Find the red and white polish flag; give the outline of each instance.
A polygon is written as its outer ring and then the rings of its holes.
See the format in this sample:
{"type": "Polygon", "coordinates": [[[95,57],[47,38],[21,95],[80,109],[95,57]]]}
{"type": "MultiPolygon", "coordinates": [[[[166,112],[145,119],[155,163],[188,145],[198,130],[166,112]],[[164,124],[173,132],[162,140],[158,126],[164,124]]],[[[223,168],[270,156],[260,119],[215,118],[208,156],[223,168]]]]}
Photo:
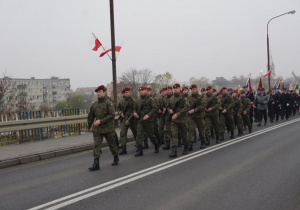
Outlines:
{"type": "MultiPolygon", "coordinates": [[[[102,57],[109,52],[113,50],[111,49],[106,50],[105,52],[101,53],[99,57],[102,57]]],[[[121,46],[115,46],[115,51],[120,52],[121,48],[121,46]]]]}
{"type": "Polygon", "coordinates": [[[99,47],[101,47],[102,44],[101,43],[97,37],[92,33],[93,37],[92,36],[93,43],[91,44],[94,44],[94,48],[92,49],[93,51],[97,51],[99,47]]]}

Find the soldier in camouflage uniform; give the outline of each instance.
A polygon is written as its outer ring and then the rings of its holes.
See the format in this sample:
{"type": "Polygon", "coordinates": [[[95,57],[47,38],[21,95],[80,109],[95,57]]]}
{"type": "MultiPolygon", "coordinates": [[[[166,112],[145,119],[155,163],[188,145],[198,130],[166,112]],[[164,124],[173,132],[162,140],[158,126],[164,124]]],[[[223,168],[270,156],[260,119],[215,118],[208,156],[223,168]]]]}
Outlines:
{"type": "Polygon", "coordinates": [[[233,110],[234,122],[238,129],[238,136],[244,135],[243,134],[243,128],[242,111],[242,106],[241,101],[237,96],[236,92],[234,92],[232,93],[233,101],[233,110]]]}
{"type": "Polygon", "coordinates": [[[131,90],[129,87],[125,87],[122,92],[124,95],[123,99],[119,102],[118,107],[121,125],[121,135],[120,133],[121,139],[120,137],[121,145],[121,149],[122,149],[119,153],[119,155],[122,155],[127,154],[126,143],[127,145],[127,137],[128,129],[130,128],[133,134],[134,138],[134,140],[136,140],[137,130],[136,125],[136,121],[134,120],[133,113],[135,102],[135,101],[131,96],[131,90]]]}
{"type": "Polygon", "coordinates": [[[207,98],[207,102],[205,110],[206,114],[205,117],[206,133],[205,131],[206,141],[206,145],[210,145],[211,129],[212,125],[213,126],[215,133],[216,137],[216,141],[219,142],[219,132],[220,134],[219,127],[219,108],[221,103],[218,97],[212,94],[212,92],[213,90],[211,86],[208,86],[206,90],[207,90],[207,95],[206,93],[207,98]]]}
{"type": "Polygon", "coordinates": [[[243,120],[247,126],[250,134],[252,131],[252,124],[250,120],[250,115],[249,113],[251,109],[250,110],[251,106],[251,102],[249,98],[247,98],[246,93],[245,91],[241,91],[240,93],[242,106],[242,116],[243,120]]]}
{"type": "Polygon", "coordinates": [[[173,88],[171,86],[167,86],[166,88],[167,90],[165,91],[167,91],[166,95],[163,99],[164,114],[166,115],[165,126],[165,145],[161,148],[164,150],[168,150],[170,149],[171,131],[171,120],[169,116],[170,115],[167,109],[169,103],[171,98],[173,95],[173,88]]]}
{"type": "MultiPolygon", "coordinates": [[[[161,141],[160,143],[161,137],[159,131],[158,118],[159,102],[157,98],[154,96],[157,94],[153,95],[152,94],[152,88],[150,87],[148,87],[148,96],[154,100],[156,104],[157,110],[155,114],[154,126],[155,131],[155,135],[157,139],[159,145],[161,145],[161,141]]],[[[146,133],[143,134],[143,139],[144,139],[143,141],[144,143],[142,147],[143,149],[147,149],[149,148],[148,143],[148,137],[146,133]]]]}
{"type": "Polygon", "coordinates": [[[187,101],[182,97],[181,93],[180,84],[176,83],[173,87],[174,91],[174,95],[170,98],[169,104],[167,108],[169,113],[170,113],[171,122],[172,142],[172,153],[168,156],[172,158],[177,157],[178,137],[179,131],[181,132],[182,138],[184,145],[184,149],[183,154],[187,154],[188,152],[187,130],[186,126],[186,122],[187,112],[189,109],[189,105],[187,101]]]}
{"type": "Polygon", "coordinates": [[[99,160],[101,153],[101,147],[104,136],[108,143],[112,154],[114,158],[112,165],[118,165],[119,160],[118,155],[118,148],[117,148],[114,136],[114,121],[115,113],[114,104],[109,101],[106,97],[106,92],[107,90],[105,86],[101,85],[94,91],[97,92],[98,101],[91,106],[87,121],[89,130],[93,128],[94,147],[93,149],[94,161],[93,165],[88,169],[91,171],[100,170],[99,164],[99,160]]]}
{"type": "MultiPolygon", "coordinates": [[[[187,117],[186,124],[188,136],[190,131],[193,132],[195,132],[194,135],[195,138],[193,142],[196,140],[196,135],[195,124],[191,121],[193,121],[188,115],[187,117]],[[194,129],[193,127],[194,125],[194,129]]],[[[189,93],[189,88],[186,86],[184,86],[181,91],[182,95],[182,97],[186,100],[188,99],[189,93]]],[[[183,145],[182,138],[180,131],[179,130],[178,141],[179,139],[178,143],[178,147],[181,147],[182,143],[183,145]]],[[[193,144],[190,144],[189,141],[190,140],[188,137],[188,141],[189,151],[192,151],[193,149],[193,144]]]]}
{"type": "Polygon", "coordinates": [[[160,144],[163,145],[165,143],[164,132],[166,117],[165,113],[166,111],[166,107],[165,109],[163,100],[166,94],[167,90],[165,87],[161,89],[160,94],[160,98],[158,100],[159,112],[158,116],[159,124],[159,134],[161,139],[160,140],[160,144]]]}
{"type": "MultiPolygon", "coordinates": [[[[118,149],[120,149],[119,145],[119,141],[118,136],[115,130],[113,136],[114,134],[114,138],[118,149]]],[[[116,105],[113,99],[107,95],[107,91],[105,92],[105,96],[110,102],[111,100],[112,104],[116,105]]]]}
{"type": "Polygon", "coordinates": [[[234,127],[233,112],[232,107],[233,109],[233,100],[232,96],[228,94],[228,91],[226,87],[223,87],[222,90],[221,99],[221,105],[219,109],[221,111],[220,120],[220,141],[223,141],[224,139],[224,135],[227,125],[229,132],[230,130],[231,134],[230,138],[233,139],[234,137],[234,127]]]}
{"type": "Polygon", "coordinates": [[[194,125],[188,128],[190,129],[193,128],[194,130],[189,130],[189,144],[190,142],[189,151],[193,144],[192,142],[195,137],[196,136],[194,136],[196,132],[194,131],[196,126],[198,128],[199,136],[201,141],[201,145],[200,149],[206,148],[205,147],[205,122],[204,120],[205,112],[204,110],[206,106],[206,101],[204,95],[199,95],[197,86],[198,85],[194,84],[190,86],[191,91],[191,95],[188,97],[188,101],[190,106],[190,110],[188,111],[188,115],[191,120],[190,124],[194,125]]]}
{"type": "Polygon", "coordinates": [[[137,120],[137,138],[136,142],[138,147],[137,152],[135,155],[135,157],[143,156],[142,142],[143,140],[143,134],[146,133],[155,147],[155,153],[159,153],[159,147],[156,136],[155,135],[155,124],[154,126],[155,116],[157,111],[157,107],[156,103],[154,99],[148,96],[148,88],[143,86],[139,88],[140,94],[140,98],[137,99],[136,102],[134,110],[134,116],[137,120]]]}

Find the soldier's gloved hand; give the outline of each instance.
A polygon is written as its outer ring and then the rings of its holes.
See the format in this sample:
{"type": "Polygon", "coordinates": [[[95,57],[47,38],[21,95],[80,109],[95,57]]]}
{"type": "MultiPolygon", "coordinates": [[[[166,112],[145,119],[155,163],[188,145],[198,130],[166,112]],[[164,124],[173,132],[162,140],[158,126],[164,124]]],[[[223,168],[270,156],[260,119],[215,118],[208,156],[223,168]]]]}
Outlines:
{"type": "Polygon", "coordinates": [[[178,117],[177,114],[175,114],[172,116],[172,120],[174,120],[178,117]]]}
{"type": "Polygon", "coordinates": [[[125,125],[129,125],[130,123],[130,121],[126,120],[125,123],[125,125]]]}
{"type": "Polygon", "coordinates": [[[143,120],[145,120],[149,119],[149,115],[145,115],[143,118],[143,120]]]}
{"type": "Polygon", "coordinates": [[[123,113],[121,113],[121,117],[125,118],[123,117],[125,117],[123,113]]]}
{"type": "Polygon", "coordinates": [[[223,110],[223,108],[221,107],[218,108],[221,110],[223,110]]]}
{"type": "Polygon", "coordinates": [[[96,120],[93,124],[95,126],[101,125],[100,124],[100,120],[96,120]]]}
{"type": "Polygon", "coordinates": [[[188,114],[193,114],[194,113],[194,109],[193,109],[189,111],[188,110],[188,114]]]}
{"type": "Polygon", "coordinates": [[[139,118],[139,115],[136,113],[134,113],[134,117],[139,118]]]}
{"type": "Polygon", "coordinates": [[[222,112],[222,113],[226,113],[227,111],[225,108],[222,112]]]}
{"type": "Polygon", "coordinates": [[[165,113],[166,109],[167,108],[163,108],[163,115],[165,113]]]}
{"type": "Polygon", "coordinates": [[[208,107],[207,112],[209,112],[213,109],[211,108],[209,108],[208,107]]]}
{"type": "Polygon", "coordinates": [[[169,112],[170,114],[174,114],[174,112],[171,108],[169,112]]]}

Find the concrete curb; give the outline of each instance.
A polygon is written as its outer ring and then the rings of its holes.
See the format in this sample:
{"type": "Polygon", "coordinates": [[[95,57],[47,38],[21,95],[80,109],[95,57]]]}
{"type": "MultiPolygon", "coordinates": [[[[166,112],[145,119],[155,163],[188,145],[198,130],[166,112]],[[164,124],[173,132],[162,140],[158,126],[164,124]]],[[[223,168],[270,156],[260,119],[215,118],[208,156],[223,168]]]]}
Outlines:
{"type": "MultiPolygon", "coordinates": [[[[19,165],[38,161],[52,158],[59,157],[67,155],[85,151],[90,150],[92,149],[94,144],[90,142],[90,144],[83,145],[72,147],[65,149],[58,149],[51,151],[39,153],[32,155],[28,155],[10,159],[0,161],[0,169],[19,165]]],[[[107,147],[108,145],[107,143],[103,143],[101,147],[107,147]]],[[[133,138],[128,138],[128,142],[134,141],[133,140],[133,138]]]]}

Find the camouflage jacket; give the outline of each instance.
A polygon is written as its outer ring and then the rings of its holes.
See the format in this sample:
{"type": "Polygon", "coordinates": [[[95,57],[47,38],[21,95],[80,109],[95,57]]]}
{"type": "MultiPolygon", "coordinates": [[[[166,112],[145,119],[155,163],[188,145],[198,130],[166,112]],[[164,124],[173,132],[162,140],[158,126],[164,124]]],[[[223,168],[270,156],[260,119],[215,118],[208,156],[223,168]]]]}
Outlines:
{"type": "Polygon", "coordinates": [[[125,97],[119,102],[118,107],[118,112],[123,113],[125,117],[121,120],[129,121],[133,119],[134,118],[133,113],[134,109],[135,101],[132,97],[127,98],[125,97]]]}
{"type": "Polygon", "coordinates": [[[105,133],[109,133],[114,131],[114,123],[115,111],[113,103],[110,101],[105,97],[103,98],[98,98],[98,101],[93,103],[90,109],[90,110],[87,121],[89,130],[92,126],[94,121],[96,120],[100,120],[100,125],[98,126],[93,126],[93,130],[94,132],[105,133]]]}
{"type": "Polygon", "coordinates": [[[137,118],[138,122],[154,122],[156,115],[157,110],[157,106],[155,101],[152,97],[146,96],[139,96],[141,97],[137,99],[134,108],[134,112],[138,114],[139,116],[139,118],[137,118]],[[143,118],[145,115],[149,115],[149,117],[147,120],[143,120],[143,118]]]}
{"type": "Polygon", "coordinates": [[[221,108],[226,109],[226,113],[231,114],[233,113],[233,97],[227,93],[227,94],[221,96],[220,98],[221,102],[221,106],[219,107],[223,107],[221,108]]]}
{"type": "Polygon", "coordinates": [[[243,97],[241,97],[242,108],[242,112],[247,111],[248,114],[249,112],[251,107],[251,103],[250,99],[245,96],[243,97]]]}
{"type": "Polygon", "coordinates": [[[241,99],[240,99],[237,97],[233,97],[233,115],[237,115],[237,114],[241,115],[242,111],[242,106],[241,99]]]}
{"type": "Polygon", "coordinates": [[[190,94],[192,95],[188,96],[188,99],[187,99],[190,106],[190,110],[193,109],[194,109],[194,113],[190,115],[188,115],[192,118],[204,118],[205,114],[205,112],[204,110],[206,106],[206,99],[205,97],[200,95],[198,93],[196,94],[190,94]]]}
{"type": "MultiPolygon", "coordinates": [[[[174,95],[170,98],[168,106],[167,105],[168,112],[168,114],[171,109],[173,110],[176,115],[177,113],[177,117],[174,121],[173,119],[172,122],[177,123],[185,123],[187,120],[187,113],[189,110],[189,104],[186,99],[184,99],[181,94],[182,93],[174,93],[174,95]]],[[[171,116],[172,115],[168,116],[171,117],[171,116]]]]}
{"type": "MultiPolygon", "coordinates": [[[[169,95],[165,95],[163,99],[163,108],[166,108],[167,109],[168,106],[171,98],[173,95],[173,94],[169,95]]],[[[166,110],[165,114],[167,117],[169,115],[168,110],[166,110]]]]}
{"type": "Polygon", "coordinates": [[[215,116],[219,114],[219,108],[221,104],[221,103],[220,99],[216,96],[212,95],[211,93],[207,93],[207,98],[206,109],[210,108],[213,109],[209,112],[206,112],[206,116],[215,116]]]}

